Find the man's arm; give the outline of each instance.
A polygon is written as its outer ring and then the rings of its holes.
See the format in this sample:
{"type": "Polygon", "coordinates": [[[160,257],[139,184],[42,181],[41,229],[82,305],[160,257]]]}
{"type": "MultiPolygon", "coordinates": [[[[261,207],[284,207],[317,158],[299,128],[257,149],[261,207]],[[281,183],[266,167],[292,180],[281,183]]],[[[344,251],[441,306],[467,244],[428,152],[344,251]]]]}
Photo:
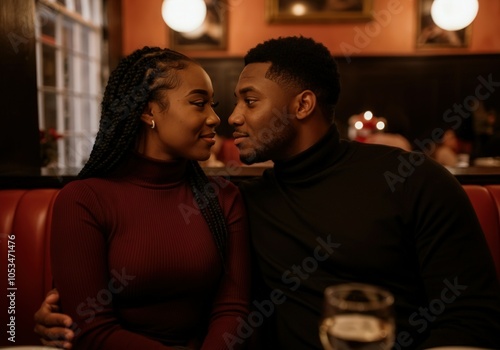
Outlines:
{"type": "Polygon", "coordinates": [[[58,313],[59,309],[58,303],[59,299],[59,295],[58,290],[54,289],[49,291],[39,310],[35,313],[34,318],[36,324],[34,330],[41,338],[43,345],[67,349],[72,349],[72,344],[71,342],[74,336],[74,332],[70,328],[73,322],[69,316],[64,314],[58,313]]]}
{"type": "Polygon", "coordinates": [[[407,210],[411,213],[415,244],[423,286],[427,294],[427,303],[410,317],[409,322],[419,333],[430,332],[423,344],[423,348],[457,345],[491,348],[497,348],[500,343],[500,289],[493,260],[479,222],[467,195],[461,186],[448,171],[432,162],[425,162],[415,168],[414,173],[407,178],[406,196],[411,204],[407,210]]]}

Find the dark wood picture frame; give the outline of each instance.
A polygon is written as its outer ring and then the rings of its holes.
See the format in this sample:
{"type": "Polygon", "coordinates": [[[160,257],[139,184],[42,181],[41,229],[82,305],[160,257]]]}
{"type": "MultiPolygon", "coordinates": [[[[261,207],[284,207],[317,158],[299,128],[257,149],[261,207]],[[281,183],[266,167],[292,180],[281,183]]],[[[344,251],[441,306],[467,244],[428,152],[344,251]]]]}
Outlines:
{"type": "Polygon", "coordinates": [[[470,40],[472,24],[461,30],[455,31],[448,31],[440,28],[436,25],[431,16],[431,8],[433,0],[419,0],[416,2],[417,10],[417,25],[416,46],[420,49],[447,48],[467,48],[470,44],[470,40]]]}
{"type": "Polygon", "coordinates": [[[305,23],[360,21],[368,21],[372,19],[372,14],[373,0],[302,0],[299,5],[295,0],[267,0],[267,5],[266,14],[268,22],[290,22],[305,23]],[[299,9],[295,6],[302,6],[299,9]],[[297,14],[296,10],[300,11],[297,14]]]}
{"type": "Polygon", "coordinates": [[[190,33],[181,33],[170,29],[170,47],[175,50],[181,51],[190,50],[223,50],[227,48],[227,7],[226,0],[205,0],[207,7],[207,15],[204,22],[200,28],[190,33]]]}

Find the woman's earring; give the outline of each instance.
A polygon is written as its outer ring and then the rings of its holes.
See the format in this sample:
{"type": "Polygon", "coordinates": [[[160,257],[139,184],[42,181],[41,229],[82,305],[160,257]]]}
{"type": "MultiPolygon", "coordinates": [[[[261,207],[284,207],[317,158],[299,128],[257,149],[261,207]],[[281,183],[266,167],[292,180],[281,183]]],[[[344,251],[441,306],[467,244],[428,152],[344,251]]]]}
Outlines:
{"type": "Polygon", "coordinates": [[[152,120],[151,128],[154,129],[155,127],[155,122],[156,121],[152,120]]]}

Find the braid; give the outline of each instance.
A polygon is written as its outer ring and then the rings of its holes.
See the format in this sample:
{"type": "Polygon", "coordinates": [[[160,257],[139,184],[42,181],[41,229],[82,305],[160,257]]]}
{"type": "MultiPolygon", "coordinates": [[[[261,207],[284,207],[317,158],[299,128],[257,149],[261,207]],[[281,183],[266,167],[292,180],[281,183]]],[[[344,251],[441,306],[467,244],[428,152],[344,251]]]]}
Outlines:
{"type": "Polygon", "coordinates": [[[202,214],[207,222],[212,233],[220,255],[224,263],[226,258],[227,232],[226,221],[216,194],[211,191],[210,190],[211,183],[209,181],[207,176],[196,161],[190,161],[189,164],[188,175],[188,179],[194,194],[194,196],[202,214]]]}
{"type": "MultiPolygon", "coordinates": [[[[174,88],[178,83],[176,74],[169,74],[171,70],[179,70],[185,67],[186,62],[193,62],[193,60],[184,55],[172,50],[155,47],[144,47],[123,59],[112,73],[108,81],[103,97],[100,124],[94,145],[88,160],[79,174],[80,178],[103,176],[108,174],[118,166],[133,148],[140,129],[140,118],[150,100],[162,104],[161,90],[174,88]]],[[[224,216],[216,195],[209,192],[210,182],[197,161],[190,161],[188,168],[188,180],[197,203],[213,235],[219,253],[224,263],[226,256],[227,229],[224,216]]]]}

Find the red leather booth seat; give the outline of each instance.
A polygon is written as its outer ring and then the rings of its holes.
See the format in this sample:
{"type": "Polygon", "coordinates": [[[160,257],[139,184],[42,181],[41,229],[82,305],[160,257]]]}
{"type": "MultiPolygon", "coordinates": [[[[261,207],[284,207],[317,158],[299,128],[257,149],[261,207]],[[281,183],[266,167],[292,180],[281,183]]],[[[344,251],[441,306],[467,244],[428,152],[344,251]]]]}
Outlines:
{"type": "MultiPolygon", "coordinates": [[[[59,189],[31,189],[29,190],[0,190],[0,236],[1,244],[0,257],[2,293],[9,293],[7,265],[10,257],[15,265],[15,293],[15,299],[11,300],[3,295],[0,299],[0,322],[3,328],[10,323],[10,316],[15,316],[15,344],[9,341],[10,334],[3,333],[0,337],[0,346],[27,345],[40,344],[39,340],[33,331],[34,326],[33,315],[40,305],[45,295],[51,289],[52,281],[50,268],[49,245],[52,206],[57,195],[59,189]],[[9,257],[9,241],[14,250],[9,257]],[[8,310],[15,310],[15,314],[9,315],[8,310]]],[[[463,185],[477,214],[493,256],[497,271],[500,277],[500,185],[463,185]]]]}
{"type": "Polygon", "coordinates": [[[490,249],[496,268],[500,280],[500,185],[487,185],[483,186],[479,185],[462,185],[468,195],[471,202],[476,212],[490,249]]]}
{"type": "Polygon", "coordinates": [[[0,233],[1,247],[0,256],[2,296],[0,300],[0,320],[2,332],[0,339],[0,346],[6,346],[40,344],[39,340],[33,331],[34,325],[33,316],[47,292],[51,289],[52,281],[49,254],[49,234],[50,230],[52,206],[58,191],[57,189],[37,189],[33,190],[0,190],[0,233]],[[4,333],[5,325],[12,324],[10,316],[15,316],[15,326],[7,326],[7,331],[15,329],[15,334],[4,333]],[[15,275],[8,275],[7,267],[12,263],[14,265],[15,275]],[[14,277],[14,286],[8,286],[10,277],[14,277]],[[5,294],[13,293],[15,297],[6,298],[5,294]],[[15,343],[8,340],[14,334],[15,343]],[[7,288],[18,288],[11,290],[7,288]]]}

